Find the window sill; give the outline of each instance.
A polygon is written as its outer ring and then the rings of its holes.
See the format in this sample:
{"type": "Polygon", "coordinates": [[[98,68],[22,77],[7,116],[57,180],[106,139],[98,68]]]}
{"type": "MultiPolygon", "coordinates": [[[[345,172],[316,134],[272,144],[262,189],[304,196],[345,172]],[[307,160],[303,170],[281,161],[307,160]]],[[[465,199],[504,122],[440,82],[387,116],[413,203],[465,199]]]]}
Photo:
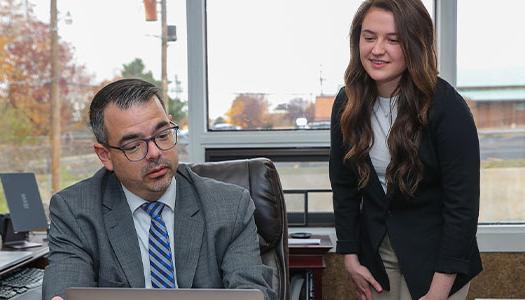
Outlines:
{"type": "MultiPolygon", "coordinates": [[[[487,225],[483,224],[478,226],[477,238],[480,252],[525,252],[525,224],[507,225],[487,225]]],[[[329,235],[334,247],[328,252],[335,252],[335,245],[337,240],[334,227],[289,227],[288,229],[289,233],[298,232],[309,232],[313,234],[320,234],[329,235]]]]}

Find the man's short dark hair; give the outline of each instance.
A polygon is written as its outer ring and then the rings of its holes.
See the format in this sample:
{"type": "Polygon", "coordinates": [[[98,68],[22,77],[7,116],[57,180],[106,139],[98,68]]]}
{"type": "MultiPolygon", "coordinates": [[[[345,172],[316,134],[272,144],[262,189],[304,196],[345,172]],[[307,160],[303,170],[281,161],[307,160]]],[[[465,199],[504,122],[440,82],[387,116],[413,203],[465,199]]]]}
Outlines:
{"type": "Polygon", "coordinates": [[[122,110],[129,109],[132,105],[148,103],[154,95],[158,98],[164,110],[165,110],[165,106],[163,100],[160,95],[160,89],[154,85],[141,79],[122,79],[111,83],[102,88],[94,97],[91,103],[89,112],[90,124],[96,139],[100,144],[108,144],[104,123],[104,110],[108,104],[113,103],[122,110]]]}

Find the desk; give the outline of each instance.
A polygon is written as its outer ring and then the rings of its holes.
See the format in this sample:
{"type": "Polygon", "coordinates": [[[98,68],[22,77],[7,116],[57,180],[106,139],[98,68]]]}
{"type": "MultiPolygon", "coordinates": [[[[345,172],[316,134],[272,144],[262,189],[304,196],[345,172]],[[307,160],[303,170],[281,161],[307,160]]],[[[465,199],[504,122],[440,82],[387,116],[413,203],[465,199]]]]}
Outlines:
{"type": "Polygon", "coordinates": [[[324,260],[324,256],[333,246],[328,235],[312,235],[311,238],[320,239],[321,243],[317,245],[289,245],[289,266],[290,270],[304,270],[311,271],[313,275],[314,287],[314,298],[317,300],[322,300],[322,273],[326,266],[324,260]]]}

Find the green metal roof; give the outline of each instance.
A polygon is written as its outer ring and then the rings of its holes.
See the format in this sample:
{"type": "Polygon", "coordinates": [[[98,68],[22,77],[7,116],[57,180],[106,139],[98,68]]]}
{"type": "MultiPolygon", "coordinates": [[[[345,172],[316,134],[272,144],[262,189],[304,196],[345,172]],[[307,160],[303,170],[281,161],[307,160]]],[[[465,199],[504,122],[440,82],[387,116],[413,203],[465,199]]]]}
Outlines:
{"type": "Polygon", "coordinates": [[[472,100],[477,102],[500,101],[525,101],[525,86],[521,87],[505,87],[483,88],[467,88],[459,87],[458,89],[459,93],[465,98],[468,98],[472,100]]]}

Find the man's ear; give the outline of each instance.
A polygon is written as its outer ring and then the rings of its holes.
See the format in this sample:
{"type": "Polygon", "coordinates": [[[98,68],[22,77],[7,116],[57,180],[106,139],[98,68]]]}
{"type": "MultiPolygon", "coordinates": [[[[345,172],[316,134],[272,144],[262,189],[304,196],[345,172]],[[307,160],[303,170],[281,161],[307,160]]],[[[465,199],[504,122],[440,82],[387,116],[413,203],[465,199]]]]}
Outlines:
{"type": "Polygon", "coordinates": [[[113,166],[109,150],[101,144],[97,143],[93,145],[95,153],[96,153],[99,159],[108,171],[113,171],[113,166]]]}

